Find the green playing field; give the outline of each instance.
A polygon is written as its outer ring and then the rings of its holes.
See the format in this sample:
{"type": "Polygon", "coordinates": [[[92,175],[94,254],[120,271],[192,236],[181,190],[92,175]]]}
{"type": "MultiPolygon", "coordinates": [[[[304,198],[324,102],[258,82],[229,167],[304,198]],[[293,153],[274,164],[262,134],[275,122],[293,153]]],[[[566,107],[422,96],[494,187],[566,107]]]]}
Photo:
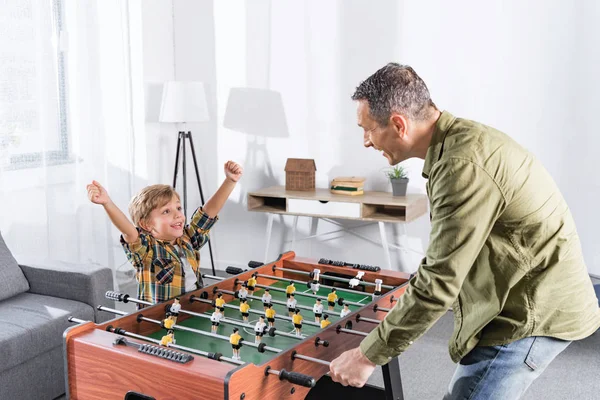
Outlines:
{"type": "MultiPolygon", "coordinates": [[[[219,352],[228,357],[232,357],[232,347],[228,339],[235,326],[221,322],[217,332],[219,335],[226,336],[227,340],[202,335],[190,332],[175,330],[176,344],[209,352],[219,352]]],[[[242,361],[249,362],[259,365],[271,359],[276,353],[266,351],[260,354],[256,348],[242,345],[240,352],[242,361]]],[[[304,321],[314,321],[314,314],[312,308],[315,302],[314,298],[298,295],[298,293],[313,293],[304,285],[295,284],[297,305],[310,306],[311,310],[301,310],[300,314],[304,317],[304,321]]],[[[269,337],[267,333],[261,340],[268,346],[283,350],[288,349],[298,344],[301,340],[282,336],[269,337]]],[[[192,317],[180,322],[180,325],[211,333],[211,323],[209,319],[197,317],[192,317]]],[[[345,291],[339,287],[336,294],[346,300],[367,305],[372,299],[371,295],[345,291]]],[[[275,326],[278,331],[294,334],[295,330],[291,321],[275,320],[275,326]]],[[[255,338],[254,329],[250,328],[239,327],[239,332],[245,342],[254,342],[255,338]]],[[[241,313],[237,309],[225,308],[224,314],[225,318],[243,322],[241,313]]],[[[303,324],[302,335],[311,336],[318,332],[320,328],[303,324]]],[[[322,299],[324,310],[328,310],[326,298],[331,289],[321,288],[318,294],[322,299]]],[[[288,311],[285,305],[274,304],[273,307],[278,315],[288,316],[288,311]]],[[[272,300],[286,301],[286,295],[282,292],[271,290],[272,300]]],[[[339,319],[339,312],[343,308],[336,303],[334,311],[337,315],[330,315],[329,320],[334,324],[339,319]]],[[[254,310],[264,311],[261,300],[247,301],[254,310]]],[[[254,326],[260,315],[251,313],[248,323],[254,326]]],[[[149,336],[159,340],[166,332],[165,328],[149,336]]],[[[280,281],[270,286],[284,288],[289,284],[285,281],[280,281]]],[[[263,289],[254,291],[254,296],[261,297],[264,291],[263,289]]],[[[238,306],[240,300],[236,300],[227,304],[238,306]]],[[[350,305],[350,309],[354,311],[361,307],[350,305]]],[[[210,309],[206,314],[210,316],[214,310],[210,309]]],[[[181,306],[185,310],[185,304],[181,306]]]]}

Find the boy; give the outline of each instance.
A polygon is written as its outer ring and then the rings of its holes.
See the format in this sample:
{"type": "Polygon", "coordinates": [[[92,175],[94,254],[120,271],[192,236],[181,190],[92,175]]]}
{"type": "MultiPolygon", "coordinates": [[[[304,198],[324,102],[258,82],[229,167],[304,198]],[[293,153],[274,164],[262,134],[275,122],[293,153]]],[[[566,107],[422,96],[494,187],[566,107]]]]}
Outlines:
{"type": "Polygon", "coordinates": [[[224,167],[226,178],[214,195],[201,207],[194,212],[189,225],[185,225],[186,219],[182,211],[179,195],[169,185],[154,185],[146,187],[132,199],[129,209],[133,224],[127,218],[119,208],[112,202],[105,188],[95,181],[87,186],[88,197],[92,203],[102,205],[113,223],[122,234],[121,243],[129,260],[137,271],[136,277],[138,281],[138,299],[158,303],[194,290],[203,286],[199,265],[199,250],[209,239],[209,230],[218,219],[217,215],[240,179],[243,169],[236,162],[228,161],[224,167]]]}

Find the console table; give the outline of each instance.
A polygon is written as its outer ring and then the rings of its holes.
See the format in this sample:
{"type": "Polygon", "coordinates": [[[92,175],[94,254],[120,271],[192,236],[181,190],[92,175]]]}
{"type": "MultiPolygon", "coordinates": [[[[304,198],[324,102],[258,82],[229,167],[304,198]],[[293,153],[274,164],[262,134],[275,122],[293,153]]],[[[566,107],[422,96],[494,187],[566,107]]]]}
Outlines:
{"type": "MultiPolygon", "coordinates": [[[[270,260],[268,253],[270,245],[273,220],[274,214],[289,215],[294,216],[292,235],[292,249],[294,245],[298,216],[306,216],[325,220],[340,227],[340,231],[344,231],[382,246],[385,252],[388,269],[399,269],[392,267],[389,247],[400,249],[397,245],[388,243],[385,227],[385,223],[407,223],[427,213],[428,207],[428,200],[426,196],[421,194],[416,194],[404,196],[393,196],[390,192],[365,191],[364,195],[354,196],[348,196],[331,193],[328,189],[317,189],[313,191],[286,191],[284,186],[275,186],[248,193],[248,211],[268,213],[268,219],[266,235],[267,241],[264,260],[270,260]],[[364,221],[368,224],[378,223],[382,242],[378,242],[346,228],[333,219],[344,219],[364,221]]],[[[321,235],[315,234],[302,239],[310,239],[321,235]]]]}

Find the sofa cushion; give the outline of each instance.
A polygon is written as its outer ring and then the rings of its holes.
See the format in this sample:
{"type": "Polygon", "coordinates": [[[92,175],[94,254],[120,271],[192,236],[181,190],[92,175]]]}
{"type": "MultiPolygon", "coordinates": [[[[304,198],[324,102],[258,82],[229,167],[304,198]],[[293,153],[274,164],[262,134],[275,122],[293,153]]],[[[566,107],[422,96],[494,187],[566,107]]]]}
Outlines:
{"type": "Polygon", "coordinates": [[[21,269],[3,240],[1,233],[0,234],[0,301],[11,297],[20,293],[23,293],[29,290],[29,284],[24,275],[21,269]]]}
{"type": "Polygon", "coordinates": [[[0,323],[2,334],[0,338],[0,373],[30,359],[61,345],[63,341],[63,332],[73,324],[68,321],[69,315],[85,320],[93,320],[94,310],[91,306],[77,301],[29,293],[23,293],[0,302],[0,323]]]}

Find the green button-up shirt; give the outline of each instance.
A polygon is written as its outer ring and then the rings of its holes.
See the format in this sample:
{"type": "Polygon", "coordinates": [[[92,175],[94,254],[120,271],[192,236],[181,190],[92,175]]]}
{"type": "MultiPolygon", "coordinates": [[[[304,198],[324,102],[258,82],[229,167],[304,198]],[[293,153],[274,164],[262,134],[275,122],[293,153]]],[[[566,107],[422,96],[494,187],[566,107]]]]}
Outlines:
{"type": "Polygon", "coordinates": [[[600,328],[600,310],[582,255],[580,242],[570,210],[551,177],[535,157],[506,135],[490,127],[443,112],[438,120],[424,163],[423,176],[428,178],[427,187],[431,212],[430,244],[425,257],[403,295],[379,326],[364,339],[360,346],[366,357],[376,364],[384,364],[402,352],[423,334],[452,306],[455,325],[449,348],[451,358],[456,363],[477,345],[486,346],[506,344],[528,336],[549,336],[566,340],[575,340],[587,337],[600,328]]]}

